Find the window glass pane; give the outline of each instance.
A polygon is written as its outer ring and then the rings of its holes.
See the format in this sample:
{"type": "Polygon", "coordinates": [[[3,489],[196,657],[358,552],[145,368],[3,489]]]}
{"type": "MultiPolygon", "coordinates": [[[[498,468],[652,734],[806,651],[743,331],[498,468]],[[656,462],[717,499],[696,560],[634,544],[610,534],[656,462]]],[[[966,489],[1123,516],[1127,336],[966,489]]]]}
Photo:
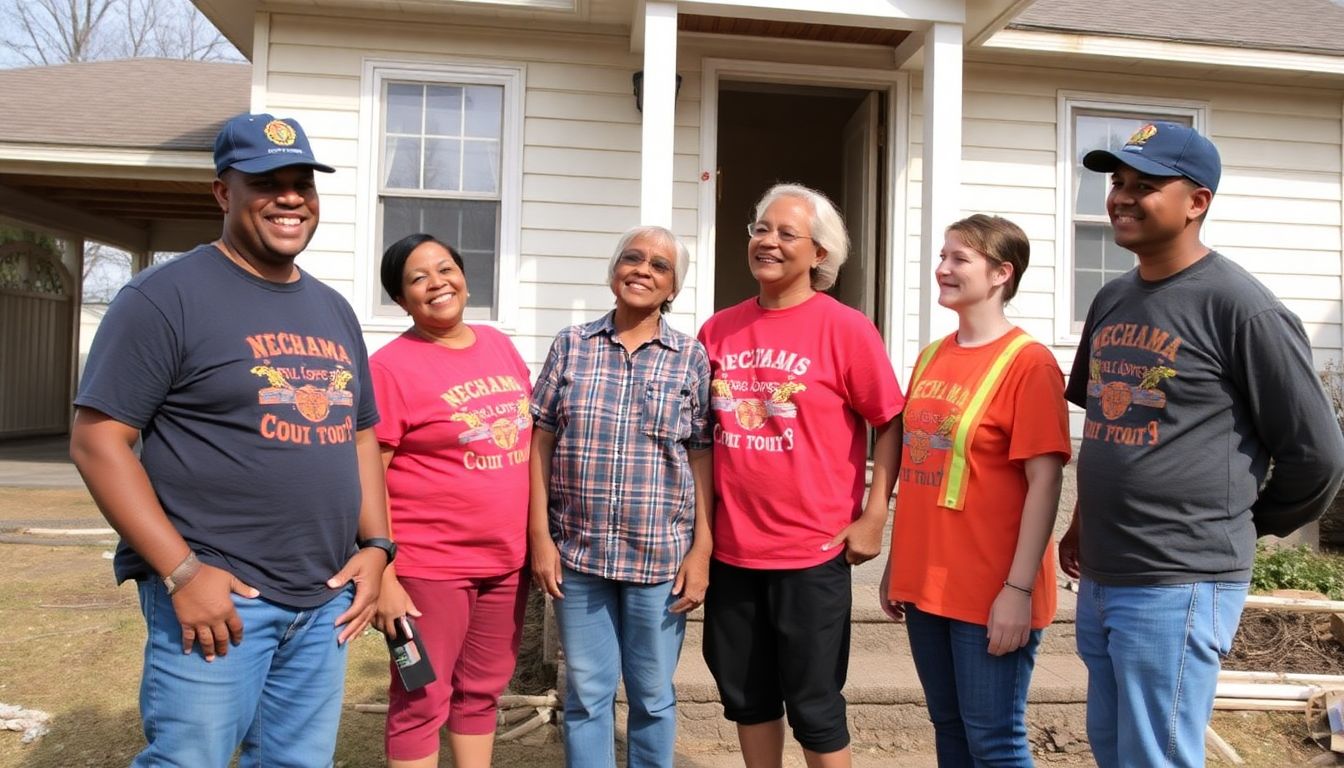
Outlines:
{"type": "Polygon", "coordinates": [[[454,139],[432,139],[426,139],[426,151],[424,189],[457,191],[461,190],[461,141],[454,139]]]}
{"type": "MultiPolygon", "coordinates": [[[[1125,273],[1136,265],[1136,257],[1132,252],[1116,244],[1113,239],[1113,235],[1108,226],[1104,246],[1104,268],[1109,273],[1125,273]]],[[[1111,274],[1107,277],[1113,277],[1117,275],[1111,274]]]]}
{"type": "Polygon", "coordinates": [[[1108,226],[1096,224],[1080,224],[1075,224],[1074,261],[1075,268],[1081,270],[1100,270],[1103,266],[1104,239],[1108,234],[1108,226]]]}
{"type": "Polygon", "coordinates": [[[498,191],[499,183],[498,171],[499,167],[499,143],[492,141],[464,141],[464,152],[462,188],[467,191],[494,193],[498,191]]]}
{"type": "MultiPolygon", "coordinates": [[[[454,246],[462,254],[471,295],[467,307],[489,309],[493,318],[498,254],[498,222],[500,203],[493,201],[483,201],[383,198],[383,215],[382,248],[409,234],[426,232],[454,246]]],[[[381,300],[385,306],[392,306],[393,302],[384,295],[381,300]]]]}
{"type": "Polygon", "coordinates": [[[462,207],[462,228],[457,244],[459,248],[465,251],[480,251],[494,253],[498,227],[499,204],[492,203],[476,203],[462,207]]]}
{"type": "Polygon", "coordinates": [[[1103,283],[1102,274],[1095,272],[1076,271],[1074,276],[1073,321],[1080,322],[1085,320],[1090,305],[1103,283]]]}
{"type": "Polygon", "coordinates": [[[389,188],[420,189],[420,140],[415,138],[406,138],[390,137],[386,140],[383,166],[385,171],[384,186],[389,188]]]}
{"type": "Polygon", "coordinates": [[[426,87],[426,133],[431,135],[448,136],[462,136],[462,102],[463,88],[459,86],[436,86],[426,87]]]}
{"type": "Polygon", "coordinates": [[[387,87],[386,104],[386,132],[419,135],[421,131],[421,117],[423,93],[424,89],[422,85],[402,83],[389,83],[387,87]]]}
{"type": "Polygon", "coordinates": [[[1077,183],[1078,189],[1075,212],[1079,214],[1090,215],[1106,215],[1105,206],[1105,200],[1109,191],[1109,175],[1087,171],[1080,164],[1078,168],[1077,183]]]}
{"type": "Polygon", "coordinates": [[[465,135],[473,137],[492,138],[498,139],[501,135],[503,88],[499,86],[468,86],[466,90],[466,128],[465,135]]]}
{"type": "Polygon", "coordinates": [[[1076,167],[1082,168],[1082,158],[1086,153],[1098,148],[1107,147],[1108,124],[1106,118],[1092,115],[1080,115],[1076,117],[1075,138],[1075,161],[1076,167]]]}

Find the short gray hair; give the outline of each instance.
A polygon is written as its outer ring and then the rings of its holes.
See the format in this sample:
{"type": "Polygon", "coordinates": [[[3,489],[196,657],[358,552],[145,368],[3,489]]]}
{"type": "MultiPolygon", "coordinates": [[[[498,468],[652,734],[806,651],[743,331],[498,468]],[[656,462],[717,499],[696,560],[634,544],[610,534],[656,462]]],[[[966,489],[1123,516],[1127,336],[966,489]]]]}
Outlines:
{"type": "Polygon", "coordinates": [[[787,197],[805,201],[812,208],[811,237],[826,253],[826,258],[812,270],[811,287],[818,291],[825,291],[834,285],[841,267],[847,259],[850,242],[843,219],[834,205],[823,193],[802,185],[793,183],[783,183],[770,187],[755,207],[755,219],[759,220],[769,206],[779,199],[787,197]]]}
{"type": "Polygon", "coordinates": [[[673,299],[680,293],[689,264],[689,252],[679,238],[667,228],[653,225],[641,225],[626,230],[620,237],[608,265],[608,284],[614,278],[617,265],[622,254],[635,240],[646,237],[654,239],[665,245],[671,245],[676,253],[674,268],[674,282],[672,294],[661,306],[661,312],[665,314],[670,311],[673,299]]]}

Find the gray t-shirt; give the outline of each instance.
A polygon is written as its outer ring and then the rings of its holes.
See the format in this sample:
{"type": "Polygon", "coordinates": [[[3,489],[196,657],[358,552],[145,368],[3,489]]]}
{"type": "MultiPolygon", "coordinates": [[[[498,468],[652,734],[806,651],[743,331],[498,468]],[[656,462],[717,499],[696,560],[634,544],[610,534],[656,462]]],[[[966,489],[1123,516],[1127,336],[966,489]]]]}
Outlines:
{"type": "Polygon", "coordinates": [[[1066,392],[1067,400],[1087,409],[1077,466],[1081,520],[1080,561],[1085,576],[1102,584],[1137,585],[1249,580],[1257,535],[1285,535],[1320,515],[1344,478],[1344,441],[1313,364],[1310,346],[1301,322],[1259,281],[1222,255],[1212,251],[1189,268],[1161,281],[1144,281],[1135,269],[1103,287],[1090,308],[1066,392]],[[1261,488],[1272,458],[1272,479],[1261,488]]]}
{"type": "MultiPolygon", "coordinates": [[[[135,277],[112,302],[94,341],[75,403],[142,430],[141,460],[169,520],[203,562],[229,571],[267,599],[300,609],[321,605],[337,593],[324,584],[354,552],[361,495],[353,434],[374,425],[378,419],[360,325],[345,299],[305,273],[295,283],[275,284],[245,272],[212,246],[203,246],[135,277]]],[[[113,564],[118,580],[154,576],[144,561],[122,541],[113,564]]]]}

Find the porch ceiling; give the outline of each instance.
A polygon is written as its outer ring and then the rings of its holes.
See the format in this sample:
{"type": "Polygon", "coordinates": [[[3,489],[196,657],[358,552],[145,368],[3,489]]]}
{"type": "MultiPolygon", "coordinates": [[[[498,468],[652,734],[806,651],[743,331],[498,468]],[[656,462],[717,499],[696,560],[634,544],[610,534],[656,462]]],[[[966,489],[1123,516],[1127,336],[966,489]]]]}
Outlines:
{"type": "Polygon", "coordinates": [[[0,184],[46,202],[79,210],[92,215],[120,219],[132,225],[149,226],[156,221],[179,220],[221,222],[221,212],[212,194],[210,182],[173,180],[59,176],[30,174],[0,173],[0,184]]]}
{"type": "Polygon", "coordinates": [[[907,30],[853,27],[833,25],[685,14],[678,14],[678,29],[683,32],[719,34],[798,40],[897,46],[910,34],[907,30]]]}

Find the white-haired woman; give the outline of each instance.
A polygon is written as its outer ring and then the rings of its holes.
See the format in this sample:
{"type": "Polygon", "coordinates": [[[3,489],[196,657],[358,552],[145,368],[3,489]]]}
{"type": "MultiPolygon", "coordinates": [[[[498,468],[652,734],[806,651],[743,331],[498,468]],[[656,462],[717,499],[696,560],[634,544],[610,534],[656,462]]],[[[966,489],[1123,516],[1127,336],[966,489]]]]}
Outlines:
{"type": "Polygon", "coordinates": [[[880,336],[868,317],[826,295],[847,255],[848,241],[841,217],[824,195],[800,185],[777,185],[760,200],[749,228],[748,265],[759,286],[759,296],[715,314],[699,332],[711,363],[714,412],[715,542],[706,604],[704,654],[719,687],[727,718],[735,722],[746,765],[781,765],[785,715],[810,767],[851,765],[843,688],[847,671],[851,598],[850,567],[878,555],[897,467],[903,397],[880,336]],[[876,431],[871,492],[863,504],[868,425],[876,431]]]}
{"type": "Polygon", "coordinates": [[[567,767],[615,768],[613,704],[619,678],[624,678],[629,707],[627,766],[672,766],[676,726],[673,678],[684,636],[685,614],[702,603],[708,580],[712,480],[709,420],[709,364],[703,347],[694,339],[671,328],[663,317],[681,286],[688,264],[687,250],[669,230],[646,225],[627,231],[620,239],[607,271],[616,308],[593,322],[566,328],[556,336],[533,393],[532,487],[528,536],[534,580],[553,598],[566,669],[564,736],[567,767]]]}

